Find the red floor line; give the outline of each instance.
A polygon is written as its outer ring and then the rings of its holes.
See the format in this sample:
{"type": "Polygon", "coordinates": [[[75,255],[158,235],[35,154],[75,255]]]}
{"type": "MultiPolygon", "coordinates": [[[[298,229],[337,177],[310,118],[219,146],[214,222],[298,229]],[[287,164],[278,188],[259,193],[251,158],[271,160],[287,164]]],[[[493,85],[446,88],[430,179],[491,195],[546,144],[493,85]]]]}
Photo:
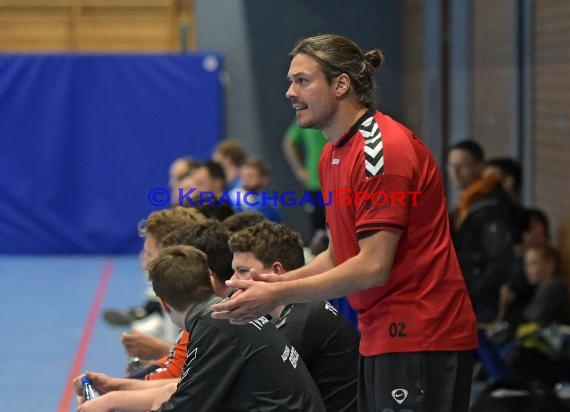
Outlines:
{"type": "Polygon", "coordinates": [[[107,288],[113,269],[113,264],[112,260],[107,260],[104,265],[100,278],[97,290],[92,304],[89,313],[78,348],[67,379],[65,383],[64,389],[57,412],[68,412],[70,407],[71,402],[74,391],[71,383],[73,378],[77,376],[81,373],[82,366],[89,346],[95,323],[99,314],[101,305],[106,292],[107,288]]]}

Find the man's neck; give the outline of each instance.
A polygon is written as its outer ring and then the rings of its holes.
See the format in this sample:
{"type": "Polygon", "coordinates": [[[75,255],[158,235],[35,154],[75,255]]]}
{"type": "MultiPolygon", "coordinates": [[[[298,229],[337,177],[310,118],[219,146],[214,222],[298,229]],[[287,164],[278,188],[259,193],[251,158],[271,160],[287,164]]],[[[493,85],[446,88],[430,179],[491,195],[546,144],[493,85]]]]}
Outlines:
{"type": "Polygon", "coordinates": [[[366,113],[368,109],[360,104],[351,100],[349,101],[345,101],[338,109],[334,119],[329,126],[322,130],[323,134],[335,145],[350,129],[358,120],[361,117],[366,113]]]}

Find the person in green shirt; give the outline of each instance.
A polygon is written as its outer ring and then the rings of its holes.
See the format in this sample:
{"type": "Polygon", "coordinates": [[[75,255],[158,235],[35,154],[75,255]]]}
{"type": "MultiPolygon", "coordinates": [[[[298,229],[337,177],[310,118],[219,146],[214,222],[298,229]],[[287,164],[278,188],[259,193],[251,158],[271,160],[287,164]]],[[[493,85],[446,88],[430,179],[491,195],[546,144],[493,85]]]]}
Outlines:
{"type": "Polygon", "coordinates": [[[283,152],[297,179],[305,188],[310,193],[314,206],[305,203],[305,211],[309,216],[311,221],[313,235],[317,230],[326,228],[324,205],[322,207],[323,199],[319,201],[320,191],[320,185],[318,171],[318,165],[322,149],[327,141],[326,137],[317,129],[300,128],[295,121],[286,130],[283,140],[283,152]],[[304,158],[302,157],[300,148],[304,154],[304,158]]]}

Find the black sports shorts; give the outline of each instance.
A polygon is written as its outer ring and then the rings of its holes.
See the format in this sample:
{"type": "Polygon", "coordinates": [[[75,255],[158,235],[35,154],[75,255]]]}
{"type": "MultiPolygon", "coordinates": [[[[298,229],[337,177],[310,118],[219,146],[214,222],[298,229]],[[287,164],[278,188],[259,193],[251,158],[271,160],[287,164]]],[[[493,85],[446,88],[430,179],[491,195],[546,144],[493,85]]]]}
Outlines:
{"type": "Polygon", "coordinates": [[[443,351],[437,352],[392,353],[368,357],[360,356],[359,365],[358,394],[358,412],[468,412],[470,395],[474,357],[474,351],[443,351]]]}

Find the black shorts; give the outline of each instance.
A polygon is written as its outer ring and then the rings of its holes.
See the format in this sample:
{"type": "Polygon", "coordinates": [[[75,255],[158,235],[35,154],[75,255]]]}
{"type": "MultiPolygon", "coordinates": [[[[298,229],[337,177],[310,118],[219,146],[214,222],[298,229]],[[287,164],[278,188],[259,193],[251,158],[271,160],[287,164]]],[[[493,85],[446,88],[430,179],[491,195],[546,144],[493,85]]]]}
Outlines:
{"type": "Polygon", "coordinates": [[[368,357],[360,357],[359,364],[358,395],[358,412],[468,412],[470,395],[474,357],[473,351],[450,351],[448,352],[427,352],[393,353],[368,357]]]}

